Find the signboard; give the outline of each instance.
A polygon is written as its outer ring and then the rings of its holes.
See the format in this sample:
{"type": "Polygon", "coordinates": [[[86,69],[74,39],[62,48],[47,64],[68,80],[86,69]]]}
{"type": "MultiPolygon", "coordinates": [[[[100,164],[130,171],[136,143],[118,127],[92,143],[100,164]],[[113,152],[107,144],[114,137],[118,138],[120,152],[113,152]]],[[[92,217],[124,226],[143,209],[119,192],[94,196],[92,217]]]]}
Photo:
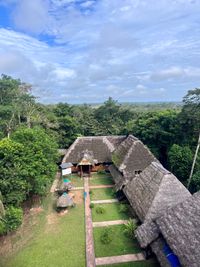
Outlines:
{"type": "Polygon", "coordinates": [[[68,169],[63,169],[62,171],[62,175],[67,175],[72,173],[71,168],[66,168],[68,169]]]}

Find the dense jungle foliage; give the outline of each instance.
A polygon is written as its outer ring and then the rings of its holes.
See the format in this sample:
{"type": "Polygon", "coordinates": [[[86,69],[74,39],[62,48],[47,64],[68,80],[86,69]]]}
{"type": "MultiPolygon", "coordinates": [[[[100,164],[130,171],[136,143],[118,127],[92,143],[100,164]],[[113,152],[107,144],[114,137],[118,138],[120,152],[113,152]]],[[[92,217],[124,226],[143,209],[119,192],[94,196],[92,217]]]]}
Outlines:
{"type": "MultiPolygon", "coordinates": [[[[190,90],[184,98],[182,105],[170,104],[146,104],[142,105],[126,104],[120,104],[111,98],[101,105],[94,106],[90,105],[70,105],[66,103],[59,103],[55,105],[42,105],[31,93],[31,86],[6,75],[2,75],[0,82],[0,187],[1,194],[0,199],[0,217],[0,234],[15,230],[22,221],[22,213],[21,204],[28,198],[36,194],[42,196],[46,194],[48,187],[51,183],[56,171],[56,164],[58,160],[57,149],[68,147],[78,136],[99,135],[124,135],[133,134],[144,142],[161,162],[164,166],[170,170],[186,185],[190,172],[200,130],[200,89],[190,90]]],[[[198,155],[190,190],[194,192],[200,189],[200,157],[198,155]]]]}

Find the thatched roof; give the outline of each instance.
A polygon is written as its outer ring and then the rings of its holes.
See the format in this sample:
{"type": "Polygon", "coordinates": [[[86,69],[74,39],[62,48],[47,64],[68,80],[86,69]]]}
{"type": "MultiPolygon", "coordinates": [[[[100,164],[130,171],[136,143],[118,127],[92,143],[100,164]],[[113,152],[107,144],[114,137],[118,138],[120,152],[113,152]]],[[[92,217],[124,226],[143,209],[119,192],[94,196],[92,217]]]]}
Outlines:
{"type": "Polygon", "coordinates": [[[125,185],[126,181],[123,176],[118,170],[115,166],[115,164],[114,166],[113,164],[109,166],[109,170],[112,176],[115,183],[115,188],[117,191],[122,189],[123,185],[125,185]]]}
{"type": "Polygon", "coordinates": [[[173,251],[178,257],[183,267],[199,267],[200,263],[200,191],[192,196],[188,197],[185,201],[167,210],[164,215],[157,219],[156,222],[159,228],[167,242],[173,251]]]}
{"type": "Polygon", "coordinates": [[[123,136],[91,136],[89,137],[81,137],[77,138],[73,144],[71,145],[66,154],[64,157],[63,162],[71,162],[75,164],[79,163],[80,162],[82,158],[84,153],[87,153],[91,155],[93,159],[97,161],[99,163],[110,162],[112,161],[111,157],[111,153],[121,141],[123,141],[125,137],[123,136]]]}
{"type": "Polygon", "coordinates": [[[141,247],[145,248],[146,247],[150,244],[156,239],[158,238],[160,232],[158,226],[155,224],[156,223],[150,220],[146,220],[142,225],[138,227],[135,233],[135,235],[141,247]]]}
{"type": "Polygon", "coordinates": [[[83,155],[82,159],[81,160],[78,164],[79,165],[94,165],[95,163],[95,161],[90,153],[86,153],[86,151],[83,155]]]}
{"type": "Polygon", "coordinates": [[[57,207],[62,208],[64,208],[69,207],[74,205],[73,199],[66,193],[63,193],[62,196],[59,197],[57,201],[57,207]]]}
{"type": "Polygon", "coordinates": [[[154,219],[160,216],[167,208],[172,206],[183,201],[190,196],[190,193],[174,175],[168,171],[160,164],[156,162],[152,162],[145,170],[134,178],[127,184],[123,190],[127,197],[130,203],[140,220],[143,221],[146,219],[154,219]]]}
{"type": "Polygon", "coordinates": [[[113,162],[120,172],[122,172],[125,178],[131,179],[135,176],[135,172],[142,171],[153,161],[158,161],[146,146],[139,140],[135,137],[131,135],[129,135],[115,150],[112,155],[112,158],[113,162]]]}

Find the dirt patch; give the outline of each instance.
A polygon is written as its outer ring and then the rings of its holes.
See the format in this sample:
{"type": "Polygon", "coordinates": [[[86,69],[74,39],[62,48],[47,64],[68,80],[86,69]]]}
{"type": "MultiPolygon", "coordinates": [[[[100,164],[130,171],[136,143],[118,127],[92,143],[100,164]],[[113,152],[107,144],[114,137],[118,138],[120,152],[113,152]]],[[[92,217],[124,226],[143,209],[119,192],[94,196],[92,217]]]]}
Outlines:
{"type": "Polygon", "coordinates": [[[31,208],[30,211],[31,214],[36,214],[42,212],[44,209],[41,207],[33,207],[35,208],[31,208]]]}
{"type": "Polygon", "coordinates": [[[39,212],[38,211],[39,208],[40,212],[44,209],[38,207],[32,213],[27,207],[24,209],[24,213],[22,225],[16,231],[0,237],[0,257],[3,256],[9,256],[9,254],[19,250],[22,247],[30,240],[32,239],[34,234],[33,233],[33,232],[29,230],[35,225],[38,223],[38,217],[35,215],[39,212]]]}
{"type": "Polygon", "coordinates": [[[69,195],[72,196],[73,199],[75,204],[82,204],[83,202],[83,191],[81,190],[79,191],[78,189],[77,191],[73,191],[69,192],[69,195]]]}

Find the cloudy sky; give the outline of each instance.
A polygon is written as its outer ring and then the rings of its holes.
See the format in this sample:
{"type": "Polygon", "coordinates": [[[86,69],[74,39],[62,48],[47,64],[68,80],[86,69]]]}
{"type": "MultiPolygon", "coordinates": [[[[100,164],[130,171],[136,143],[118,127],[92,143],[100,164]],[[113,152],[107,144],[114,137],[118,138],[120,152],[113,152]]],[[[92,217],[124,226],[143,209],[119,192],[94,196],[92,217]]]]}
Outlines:
{"type": "Polygon", "coordinates": [[[122,102],[167,101],[180,101],[188,90],[200,86],[200,0],[194,0],[63,0],[0,0],[0,73],[7,74],[32,84],[34,94],[40,97],[40,101],[44,103],[53,103],[61,101],[70,103],[93,102],[103,102],[110,96],[122,102]]]}

